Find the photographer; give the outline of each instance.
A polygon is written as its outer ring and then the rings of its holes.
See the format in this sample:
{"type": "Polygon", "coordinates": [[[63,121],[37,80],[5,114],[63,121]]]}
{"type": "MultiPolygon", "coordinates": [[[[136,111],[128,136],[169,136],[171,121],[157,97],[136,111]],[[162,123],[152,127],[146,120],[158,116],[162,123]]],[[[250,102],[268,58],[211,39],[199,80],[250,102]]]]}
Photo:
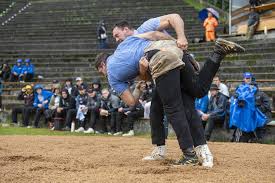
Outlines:
{"type": "Polygon", "coordinates": [[[255,79],[250,72],[245,72],[243,75],[243,83],[237,87],[234,97],[231,98],[230,117],[230,126],[236,128],[232,137],[232,141],[241,142],[261,142],[265,134],[265,129],[266,123],[271,122],[271,106],[269,98],[264,92],[260,91],[258,87],[255,79]]]}
{"type": "Polygon", "coordinates": [[[22,113],[22,119],[24,127],[29,125],[29,121],[30,115],[33,110],[33,106],[34,98],[33,89],[31,85],[27,85],[23,87],[18,95],[17,99],[20,100],[24,100],[24,106],[14,107],[12,110],[12,122],[15,124],[17,124],[17,117],[18,113],[22,113]]]}

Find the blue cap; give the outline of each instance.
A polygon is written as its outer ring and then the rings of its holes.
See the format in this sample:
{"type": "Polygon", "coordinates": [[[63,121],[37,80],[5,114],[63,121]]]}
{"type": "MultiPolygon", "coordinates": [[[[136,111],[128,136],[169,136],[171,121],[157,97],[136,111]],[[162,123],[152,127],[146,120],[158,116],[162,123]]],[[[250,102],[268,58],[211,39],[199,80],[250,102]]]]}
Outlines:
{"type": "Polygon", "coordinates": [[[26,60],[25,58],[25,63],[30,63],[31,61],[31,59],[27,58],[26,60]]]}
{"type": "Polygon", "coordinates": [[[43,86],[40,84],[36,84],[34,88],[34,90],[41,89],[43,89],[43,86]]]}
{"type": "Polygon", "coordinates": [[[22,63],[23,60],[21,59],[17,59],[17,63],[22,63]]]}
{"type": "Polygon", "coordinates": [[[252,73],[248,72],[245,72],[243,75],[243,78],[252,78],[253,74],[252,76],[252,73]]]}

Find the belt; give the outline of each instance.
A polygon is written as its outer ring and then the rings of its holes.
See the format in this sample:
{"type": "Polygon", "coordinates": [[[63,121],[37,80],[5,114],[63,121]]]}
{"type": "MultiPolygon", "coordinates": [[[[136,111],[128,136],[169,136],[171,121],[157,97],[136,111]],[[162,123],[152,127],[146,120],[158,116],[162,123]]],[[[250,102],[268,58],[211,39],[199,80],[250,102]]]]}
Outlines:
{"type": "Polygon", "coordinates": [[[149,63],[150,61],[150,60],[156,53],[160,51],[159,49],[154,49],[149,51],[148,51],[144,53],[144,57],[148,60],[149,63]]]}

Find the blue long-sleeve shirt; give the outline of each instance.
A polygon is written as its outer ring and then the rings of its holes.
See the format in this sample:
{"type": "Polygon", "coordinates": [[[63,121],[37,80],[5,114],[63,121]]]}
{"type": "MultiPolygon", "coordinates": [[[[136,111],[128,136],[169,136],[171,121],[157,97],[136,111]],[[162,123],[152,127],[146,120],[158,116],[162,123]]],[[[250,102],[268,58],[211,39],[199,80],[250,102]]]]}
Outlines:
{"type": "Polygon", "coordinates": [[[29,74],[34,74],[35,69],[33,65],[31,64],[27,66],[26,65],[23,67],[22,72],[23,73],[27,72],[29,74]]]}
{"type": "Polygon", "coordinates": [[[197,98],[195,101],[195,109],[198,110],[203,111],[201,112],[206,113],[208,109],[208,105],[209,101],[208,95],[205,96],[201,98],[197,98]]]}
{"type": "Polygon", "coordinates": [[[48,106],[50,102],[50,100],[53,94],[52,92],[44,90],[42,90],[42,92],[39,96],[36,92],[35,94],[33,106],[37,108],[38,106],[38,104],[43,104],[43,108],[46,109],[48,109],[48,106]],[[48,100],[48,103],[44,104],[42,103],[45,101],[48,100]]]}
{"type": "Polygon", "coordinates": [[[14,72],[18,74],[18,75],[22,74],[23,66],[22,65],[18,66],[19,65],[14,65],[12,69],[12,73],[14,73],[14,72]]]}

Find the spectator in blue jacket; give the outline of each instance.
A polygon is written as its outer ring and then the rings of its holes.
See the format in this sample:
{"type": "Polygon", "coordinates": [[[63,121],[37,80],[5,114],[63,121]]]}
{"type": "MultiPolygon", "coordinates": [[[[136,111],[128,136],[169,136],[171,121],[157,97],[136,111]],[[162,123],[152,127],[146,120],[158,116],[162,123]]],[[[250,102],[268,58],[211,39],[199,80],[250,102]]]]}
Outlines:
{"type": "Polygon", "coordinates": [[[263,92],[259,89],[255,78],[252,73],[246,71],[243,75],[243,83],[237,87],[234,95],[231,99],[232,103],[230,109],[230,126],[236,127],[235,132],[234,130],[232,141],[239,142],[262,142],[263,139],[266,132],[266,124],[271,121],[272,117],[271,109],[271,105],[269,97],[263,92]]]}
{"type": "Polygon", "coordinates": [[[202,115],[207,113],[208,109],[209,102],[209,98],[208,95],[203,96],[205,97],[200,98],[196,98],[195,103],[195,109],[196,109],[199,116],[200,117],[204,127],[205,127],[206,121],[202,120],[202,115]]]}
{"type": "Polygon", "coordinates": [[[205,96],[201,98],[197,98],[195,101],[195,107],[198,112],[199,115],[201,118],[202,114],[207,113],[209,101],[208,95],[205,95],[205,96]]]}
{"type": "Polygon", "coordinates": [[[22,59],[18,59],[16,63],[17,64],[13,66],[11,73],[11,80],[9,81],[14,82],[15,82],[19,80],[19,81],[23,81],[23,76],[22,72],[23,68],[22,62],[24,61],[22,59]]]}
{"type": "Polygon", "coordinates": [[[46,119],[46,123],[47,123],[51,116],[47,116],[47,112],[46,111],[48,108],[49,103],[51,98],[53,94],[52,92],[44,90],[42,85],[41,84],[38,84],[34,87],[35,93],[34,101],[33,105],[36,109],[35,117],[34,122],[34,127],[37,128],[38,128],[38,124],[40,120],[42,114],[44,114],[44,115],[46,119]]]}
{"type": "Polygon", "coordinates": [[[29,59],[25,59],[25,65],[24,65],[22,70],[23,78],[25,82],[30,82],[32,81],[34,76],[34,72],[35,68],[34,67],[32,63],[31,65],[31,60],[29,59]]]}
{"type": "Polygon", "coordinates": [[[207,121],[205,128],[205,132],[206,140],[210,140],[211,134],[215,126],[215,124],[219,124],[217,123],[223,124],[225,119],[226,109],[226,105],[228,100],[227,96],[226,96],[220,92],[218,86],[215,84],[211,84],[210,91],[211,95],[208,107],[208,111],[206,114],[202,114],[201,118],[203,121],[207,121]]]}

